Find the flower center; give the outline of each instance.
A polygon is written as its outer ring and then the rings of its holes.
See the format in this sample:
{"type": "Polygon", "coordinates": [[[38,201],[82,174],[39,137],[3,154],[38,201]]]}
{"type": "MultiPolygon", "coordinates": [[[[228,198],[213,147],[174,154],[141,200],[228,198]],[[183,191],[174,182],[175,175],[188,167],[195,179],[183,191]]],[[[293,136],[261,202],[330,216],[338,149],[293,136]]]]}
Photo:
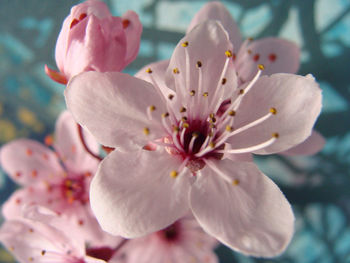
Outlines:
{"type": "Polygon", "coordinates": [[[87,200],[87,195],[85,187],[85,175],[81,175],[77,176],[70,176],[64,179],[60,187],[61,189],[62,196],[66,199],[68,203],[72,203],[75,201],[80,201],[84,204],[87,200]]]}
{"type": "Polygon", "coordinates": [[[179,222],[175,222],[175,223],[166,228],[156,233],[165,241],[170,243],[178,241],[180,237],[180,224],[179,222]]]}

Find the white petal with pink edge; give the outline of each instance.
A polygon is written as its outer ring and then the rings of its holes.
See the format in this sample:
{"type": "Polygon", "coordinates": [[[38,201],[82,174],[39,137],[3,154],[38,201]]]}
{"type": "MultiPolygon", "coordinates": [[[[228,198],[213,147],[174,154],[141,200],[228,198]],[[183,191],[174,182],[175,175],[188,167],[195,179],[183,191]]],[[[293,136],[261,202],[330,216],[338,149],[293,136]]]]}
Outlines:
{"type": "Polygon", "coordinates": [[[231,179],[232,183],[223,180],[217,172],[206,166],[191,189],[190,198],[190,204],[194,215],[205,231],[214,236],[220,241],[235,250],[247,255],[262,257],[272,257],[282,253],[290,241],[292,237],[294,229],[294,216],[290,205],[280,190],[270,179],[260,172],[253,163],[249,163],[233,162],[229,160],[221,160],[220,162],[212,163],[213,166],[227,177],[231,179]]]}
{"type": "Polygon", "coordinates": [[[3,146],[0,151],[0,162],[2,167],[9,176],[18,183],[25,185],[31,184],[51,178],[60,177],[64,172],[55,153],[45,146],[35,141],[27,139],[17,139],[3,146]]]}
{"type": "Polygon", "coordinates": [[[100,73],[98,72],[87,72],[79,75],[70,81],[65,92],[66,101],[68,108],[72,113],[76,121],[89,130],[97,140],[97,141],[106,146],[126,148],[139,148],[147,144],[147,142],[153,139],[162,137],[164,133],[164,129],[160,122],[161,114],[166,112],[164,104],[157,92],[151,84],[145,81],[135,78],[123,73],[115,72],[100,73]]]}
{"type": "Polygon", "coordinates": [[[261,77],[250,90],[242,95],[243,97],[234,117],[234,128],[233,135],[226,141],[235,149],[248,148],[253,152],[259,154],[270,154],[284,151],[302,142],[310,135],[315,122],[320,112],[322,104],[322,97],[320,87],[311,76],[302,76],[280,73],[261,77]]]}
{"type": "Polygon", "coordinates": [[[121,152],[115,151],[110,154],[101,162],[100,167],[91,184],[90,193],[90,200],[92,209],[103,230],[115,235],[120,235],[127,238],[133,238],[145,235],[166,227],[171,224],[184,214],[188,209],[188,194],[190,186],[189,174],[185,168],[176,178],[172,178],[173,173],[178,170],[182,162],[182,158],[170,155],[163,151],[148,151],[143,150],[132,152],[121,152]]]}

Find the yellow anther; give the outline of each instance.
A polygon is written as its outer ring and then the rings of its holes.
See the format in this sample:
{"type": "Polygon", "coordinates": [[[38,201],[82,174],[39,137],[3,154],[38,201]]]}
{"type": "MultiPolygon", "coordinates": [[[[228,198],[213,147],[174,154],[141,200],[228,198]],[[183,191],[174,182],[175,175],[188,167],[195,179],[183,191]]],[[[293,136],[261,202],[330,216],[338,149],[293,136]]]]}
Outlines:
{"type": "Polygon", "coordinates": [[[211,117],[213,118],[210,118],[209,122],[211,123],[215,123],[216,122],[216,118],[215,117],[211,117]]]}
{"type": "Polygon", "coordinates": [[[169,115],[169,113],[167,111],[165,114],[164,112],[161,116],[164,118],[168,117],[169,115]]]}
{"type": "Polygon", "coordinates": [[[224,77],[222,80],[222,85],[224,85],[227,81],[226,77],[225,79],[224,77]]]}
{"type": "Polygon", "coordinates": [[[150,105],[152,106],[149,106],[149,110],[152,112],[157,109],[156,108],[154,105],[150,105]]]}
{"type": "Polygon", "coordinates": [[[232,110],[231,111],[230,110],[228,114],[230,115],[228,116],[235,116],[236,114],[236,112],[232,110]]]}
{"type": "Polygon", "coordinates": [[[265,66],[262,64],[258,64],[258,69],[261,70],[265,70],[265,66]]]}
{"type": "Polygon", "coordinates": [[[209,127],[212,129],[216,128],[216,125],[212,123],[211,123],[209,127]]]}
{"type": "Polygon", "coordinates": [[[46,253],[46,251],[44,250],[43,251],[42,249],[41,254],[43,257],[46,253]]]}
{"type": "Polygon", "coordinates": [[[149,128],[145,127],[143,130],[143,131],[145,135],[149,135],[150,131],[149,128]]]}
{"type": "Polygon", "coordinates": [[[238,179],[234,179],[232,182],[232,185],[235,186],[239,185],[240,181],[238,179]]]}
{"type": "Polygon", "coordinates": [[[199,135],[199,133],[197,132],[193,132],[192,134],[192,138],[193,137],[197,138],[199,135]]]}
{"type": "Polygon", "coordinates": [[[198,68],[202,67],[202,62],[201,61],[197,61],[196,66],[198,68]]]}
{"type": "Polygon", "coordinates": [[[270,113],[271,113],[275,115],[276,113],[277,115],[277,111],[276,108],[272,107],[271,109],[270,107],[270,111],[269,109],[270,113]]]}
{"type": "Polygon", "coordinates": [[[169,94],[168,97],[169,100],[171,100],[175,97],[174,96],[173,94],[169,94]]]}
{"type": "Polygon", "coordinates": [[[186,112],[186,108],[185,107],[181,107],[180,109],[180,113],[186,112]]]}
{"type": "Polygon", "coordinates": [[[178,68],[174,68],[173,71],[174,74],[179,74],[180,72],[178,68]]]}
{"type": "Polygon", "coordinates": [[[215,117],[214,113],[210,113],[209,116],[210,118],[214,118],[215,117]]]}
{"type": "Polygon", "coordinates": [[[251,54],[252,52],[253,51],[249,49],[247,50],[248,54],[251,54]]]}
{"type": "Polygon", "coordinates": [[[244,89],[240,89],[239,92],[240,95],[243,95],[244,93],[244,89]]]}
{"type": "Polygon", "coordinates": [[[232,55],[232,51],[228,50],[226,52],[225,50],[225,55],[228,57],[232,57],[233,53],[232,55]]]}
{"type": "Polygon", "coordinates": [[[184,122],[187,121],[187,117],[185,116],[184,116],[180,119],[184,122]]]}
{"type": "Polygon", "coordinates": [[[233,127],[229,125],[226,126],[226,131],[231,132],[233,131],[233,127]]]}
{"type": "Polygon", "coordinates": [[[211,130],[208,134],[209,137],[213,137],[214,134],[211,130]]]}
{"type": "Polygon", "coordinates": [[[183,47],[187,47],[189,45],[188,41],[186,41],[182,43],[181,46],[183,47]]]}
{"type": "Polygon", "coordinates": [[[277,138],[279,138],[279,134],[278,133],[274,133],[273,132],[272,137],[277,138]]]}
{"type": "Polygon", "coordinates": [[[191,90],[190,92],[190,96],[194,96],[195,94],[195,90],[191,90]]]}
{"type": "Polygon", "coordinates": [[[174,170],[173,169],[170,173],[170,175],[172,178],[176,178],[178,176],[178,172],[174,170]]]}
{"type": "Polygon", "coordinates": [[[180,130],[178,126],[173,126],[173,132],[179,132],[179,130],[180,130]]]}
{"type": "Polygon", "coordinates": [[[146,73],[152,74],[150,73],[154,72],[150,69],[152,68],[149,68],[146,70],[146,73]]]}
{"type": "Polygon", "coordinates": [[[208,97],[209,93],[208,95],[208,92],[204,92],[203,95],[203,97],[208,97]]]}
{"type": "Polygon", "coordinates": [[[209,145],[211,148],[215,148],[215,146],[216,146],[214,142],[210,142],[209,145]]]}
{"type": "Polygon", "coordinates": [[[183,128],[189,128],[189,124],[185,122],[184,124],[183,122],[183,128]]]}

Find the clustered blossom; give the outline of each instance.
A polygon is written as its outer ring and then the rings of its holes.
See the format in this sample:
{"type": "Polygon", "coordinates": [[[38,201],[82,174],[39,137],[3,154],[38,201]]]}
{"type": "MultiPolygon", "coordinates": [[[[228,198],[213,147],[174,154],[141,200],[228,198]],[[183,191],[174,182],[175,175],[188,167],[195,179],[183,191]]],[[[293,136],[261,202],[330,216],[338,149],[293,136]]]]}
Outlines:
{"type": "Polygon", "coordinates": [[[0,229],[0,241],[22,262],[120,263],[179,262],[217,263],[218,259],[213,251],[219,242],[243,254],[260,257],[273,257],[282,253],[290,242],[294,231],[294,216],[291,206],[276,184],[260,171],[253,161],[253,155],[283,154],[288,155],[317,153],[322,147],[325,139],[312,129],[321,109],[321,90],[312,75],[303,76],[295,75],[299,66],[299,48],[289,41],[275,38],[243,41],[237,26],[226,8],[219,2],[209,2],[195,15],[183,39],[177,44],[170,60],[156,62],[146,66],[133,76],[119,72],[136,57],[139,48],[142,26],[136,13],[129,11],[121,17],[113,17],[104,3],[97,0],[88,0],[71,9],[70,15],[65,19],[56,46],[56,62],[60,72],[45,67],[46,73],[55,81],[67,85],[65,96],[68,111],[64,111],[58,118],[54,137],[49,140],[46,146],[28,139],[19,139],[8,143],[0,149],[0,162],[2,167],[20,187],[3,206],[2,212],[6,220],[0,229]],[[105,158],[100,157],[100,143],[108,151],[105,158]]]}

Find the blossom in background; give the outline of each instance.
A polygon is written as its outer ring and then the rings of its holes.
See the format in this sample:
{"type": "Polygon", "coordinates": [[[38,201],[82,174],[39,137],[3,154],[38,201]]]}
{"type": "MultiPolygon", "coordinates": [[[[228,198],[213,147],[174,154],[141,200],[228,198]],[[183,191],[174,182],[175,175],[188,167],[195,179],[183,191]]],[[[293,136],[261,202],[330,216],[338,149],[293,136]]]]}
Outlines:
{"type": "Polygon", "coordinates": [[[116,17],[112,16],[106,4],[100,1],[94,0],[88,0],[71,8],[70,14],[64,21],[63,25],[56,44],[56,50],[55,57],[59,72],[57,72],[45,66],[46,74],[55,81],[64,84],[68,82],[71,77],[85,71],[98,71],[102,72],[111,71],[121,71],[131,62],[136,58],[139,49],[142,27],[137,14],[133,11],[128,11],[121,17],[116,17]]]}
{"type": "Polygon", "coordinates": [[[299,76],[291,74],[276,74],[260,77],[264,66],[257,67],[255,76],[250,82],[239,86],[233,62],[233,48],[228,35],[220,23],[213,21],[207,21],[198,25],[182,39],[175,49],[165,74],[150,66],[145,73],[151,79],[151,83],[119,72],[109,73],[89,72],[83,73],[72,79],[65,92],[66,103],[76,120],[90,131],[101,144],[119,149],[109,154],[101,163],[91,184],[90,197],[92,208],[103,229],[110,233],[130,238],[142,236],[167,227],[186,214],[189,208],[205,231],[233,249],[248,255],[270,257],[279,254],[285,249],[293,234],[294,218],[290,205],[276,185],[251,162],[251,154],[271,154],[284,151],[302,142],[311,134],[312,128],[321,108],[321,91],[312,76],[299,76]],[[223,107],[228,99],[229,107],[223,107]],[[163,80],[164,86],[156,80],[163,80]]]}
{"type": "MultiPolygon", "coordinates": [[[[53,147],[54,145],[55,152],[49,148],[35,141],[27,139],[18,139],[8,143],[3,146],[0,151],[0,162],[2,167],[13,180],[24,187],[14,192],[10,197],[3,205],[2,210],[3,214],[6,219],[12,219],[21,215],[22,209],[25,205],[32,204],[42,205],[58,213],[64,214],[73,221],[82,231],[90,234],[89,228],[93,228],[97,224],[96,220],[92,214],[89,204],[89,188],[92,177],[96,171],[99,162],[88,154],[83,147],[80,140],[76,123],[68,111],[64,111],[57,120],[53,147]]],[[[97,143],[89,133],[84,133],[85,140],[89,146],[94,152],[98,152],[99,148],[97,143]]],[[[100,235],[96,230],[96,236],[91,236],[91,239],[98,239],[100,235]]]]}
{"type": "MultiPolygon", "coordinates": [[[[70,225],[69,221],[50,210],[40,207],[33,206],[25,208],[24,217],[18,217],[4,222],[0,229],[0,240],[5,247],[11,252],[20,263],[36,262],[39,263],[61,262],[80,263],[104,263],[108,261],[88,256],[86,250],[86,244],[84,238],[75,231],[76,226],[70,225]]],[[[123,261],[114,261],[119,263],[123,261]]]]}
{"type": "MultiPolygon", "coordinates": [[[[231,15],[224,5],[220,2],[213,1],[206,4],[196,14],[192,20],[187,30],[189,33],[197,24],[210,19],[220,21],[229,35],[230,40],[233,44],[233,55],[232,53],[234,67],[237,73],[238,79],[240,84],[248,82],[252,80],[256,73],[256,69],[259,64],[264,65],[264,70],[260,75],[270,75],[276,73],[297,73],[300,65],[300,48],[294,43],[284,39],[271,37],[254,40],[250,38],[243,41],[238,27],[231,15]]],[[[314,130],[311,135],[302,143],[280,154],[287,155],[312,155],[320,151],[325,144],[325,140],[321,134],[314,130]]]]}
{"type": "Polygon", "coordinates": [[[205,263],[215,263],[219,261],[213,250],[219,244],[216,240],[202,231],[196,220],[190,217],[185,217],[165,229],[159,231],[144,237],[129,240],[120,253],[125,253],[125,263],[162,263],[167,262],[171,263],[182,262],[205,263]]]}

